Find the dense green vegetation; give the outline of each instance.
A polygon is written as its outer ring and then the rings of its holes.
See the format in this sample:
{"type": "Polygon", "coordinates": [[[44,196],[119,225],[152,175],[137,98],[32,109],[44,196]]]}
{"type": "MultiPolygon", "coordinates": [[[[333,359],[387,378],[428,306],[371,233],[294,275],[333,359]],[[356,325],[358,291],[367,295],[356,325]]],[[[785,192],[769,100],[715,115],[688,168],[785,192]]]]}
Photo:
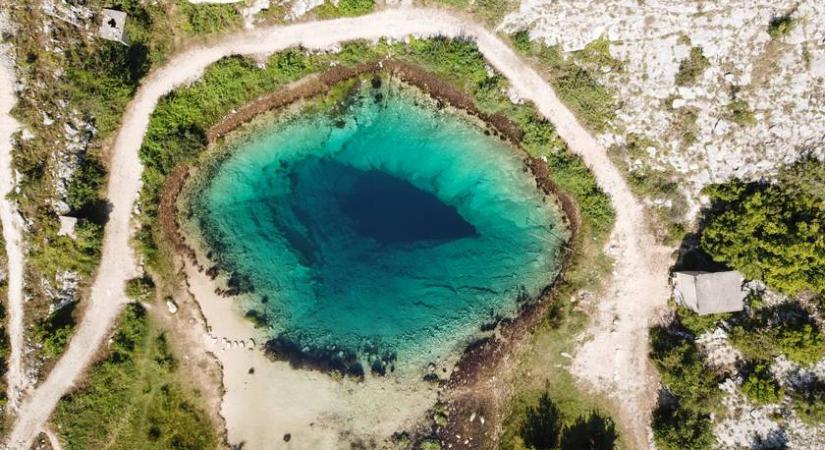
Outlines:
{"type": "Polygon", "coordinates": [[[91,368],[87,381],[76,391],[64,397],[58,405],[54,418],[62,442],[67,449],[120,449],[129,450],[150,449],[211,450],[218,445],[216,434],[200,403],[199,397],[179,380],[176,370],[176,362],[169,349],[164,335],[153,328],[143,308],[137,304],[131,304],[124,313],[117,331],[111,341],[107,357],[91,368]]]}
{"type": "Polygon", "coordinates": [[[737,181],[711,186],[705,190],[713,203],[705,218],[701,238],[701,247],[717,261],[727,264],[743,273],[748,278],[762,280],[774,289],[793,295],[803,292],[825,293],[825,193],[825,165],[810,157],[783,169],[775,182],[767,183],[746,183],[737,181]]]}
{"type": "Polygon", "coordinates": [[[675,333],[673,329],[656,327],[651,330],[652,351],[651,357],[661,376],[663,382],[683,407],[697,410],[711,407],[717,403],[721,394],[717,386],[721,380],[715,376],[709,376],[704,366],[698,348],[693,340],[681,334],[675,333]]]}
{"type": "Polygon", "coordinates": [[[674,405],[661,405],[654,411],[652,425],[657,448],[661,450],[708,450],[714,448],[716,441],[712,431],[712,423],[709,415],[674,405]]]}
{"type": "Polygon", "coordinates": [[[694,84],[710,64],[708,60],[704,55],[701,47],[692,47],[690,50],[689,56],[681,62],[675,80],[677,85],[684,86],[694,84]]]}
{"type": "Polygon", "coordinates": [[[53,312],[46,317],[37,321],[34,326],[34,339],[42,344],[44,356],[48,359],[53,359],[59,356],[63,352],[72,336],[75,324],[73,313],[77,305],[76,303],[72,303],[53,312]]]}
{"type": "Polygon", "coordinates": [[[614,117],[618,104],[614,94],[599,82],[595,74],[604,71],[620,71],[624,68],[622,62],[615,59],[609,54],[609,41],[603,37],[590,43],[582,50],[566,57],[559,46],[550,47],[538,41],[531,41],[527,31],[520,31],[510,36],[513,46],[520,52],[536,60],[546,73],[546,77],[562,100],[571,108],[584,123],[595,131],[603,131],[614,117]]]}

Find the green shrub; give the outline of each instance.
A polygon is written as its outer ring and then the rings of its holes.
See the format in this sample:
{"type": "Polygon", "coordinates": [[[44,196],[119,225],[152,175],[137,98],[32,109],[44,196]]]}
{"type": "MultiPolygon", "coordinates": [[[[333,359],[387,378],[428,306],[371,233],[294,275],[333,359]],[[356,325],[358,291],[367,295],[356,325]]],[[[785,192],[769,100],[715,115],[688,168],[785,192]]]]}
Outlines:
{"type": "Polygon", "coordinates": [[[789,34],[796,24],[795,20],[788,14],[776,17],[775,17],[770,20],[768,27],[768,34],[774,39],[781,38],[789,34]]]}
{"type": "Polygon", "coordinates": [[[439,401],[434,406],[431,411],[433,420],[436,424],[443,427],[447,425],[449,420],[449,414],[445,404],[439,401]]]}
{"type": "Polygon", "coordinates": [[[748,103],[744,99],[734,98],[728,105],[729,118],[735,123],[741,126],[751,126],[756,124],[756,118],[748,103]]]}
{"type": "Polygon", "coordinates": [[[78,211],[101,200],[101,193],[106,174],[105,170],[99,160],[87,156],[74,173],[70,181],[67,192],[67,203],[73,210],[78,211]]]}
{"type": "Polygon", "coordinates": [[[419,448],[421,450],[440,450],[443,448],[442,447],[439,441],[434,439],[426,439],[420,443],[419,448]]]}
{"type": "Polygon", "coordinates": [[[53,359],[61,355],[67,346],[73,334],[73,327],[65,326],[57,329],[47,334],[40,336],[43,347],[43,353],[46,358],[53,359]]]}
{"type": "Polygon", "coordinates": [[[715,447],[716,441],[712,428],[712,422],[709,415],[676,406],[661,406],[654,411],[652,425],[655,442],[659,450],[709,450],[715,447]]]}
{"type": "Polygon", "coordinates": [[[779,403],[783,395],[783,391],[773,377],[768,368],[763,364],[757,364],[744,380],[742,386],[742,391],[748,398],[757,403],[762,404],[766,404],[779,403]]]}
{"type": "Polygon", "coordinates": [[[519,30],[510,36],[512,43],[516,50],[522,53],[530,53],[532,44],[530,39],[530,35],[528,30],[519,30]]]}
{"type": "Polygon", "coordinates": [[[75,323],[73,315],[76,303],[71,303],[55,311],[47,317],[39,320],[35,323],[34,330],[34,339],[42,344],[44,358],[53,359],[58,357],[62,354],[69,342],[74,331],[75,323]]]}
{"type": "Polygon", "coordinates": [[[810,157],[780,171],[777,182],[768,184],[746,183],[735,181],[709,187],[705,191],[714,204],[706,216],[701,234],[701,246],[714,260],[725,263],[743,273],[746,278],[764,280],[768,286],[793,296],[804,291],[825,293],[825,234],[823,227],[825,223],[825,201],[822,194],[825,190],[825,165],[810,157]]]}
{"type": "Polygon", "coordinates": [[[709,61],[704,55],[701,47],[692,47],[688,57],[681,62],[675,79],[677,85],[684,86],[694,84],[710,65],[709,61]]]}

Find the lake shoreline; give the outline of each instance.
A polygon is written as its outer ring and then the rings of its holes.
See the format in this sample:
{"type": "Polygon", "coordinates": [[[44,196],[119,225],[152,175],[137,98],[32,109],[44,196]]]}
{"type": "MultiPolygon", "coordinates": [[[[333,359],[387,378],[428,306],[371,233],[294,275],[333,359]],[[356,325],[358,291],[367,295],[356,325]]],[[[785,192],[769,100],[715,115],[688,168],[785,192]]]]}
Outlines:
{"type": "MultiPolygon", "coordinates": [[[[348,68],[342,67],[307,77],[273,93],[260,98],[236,110],[209,129],[207,134],[210,147],[222,141],[234,131],[266,113],[279,112],[292,105],[324,95],[341,82],[368,75],[389,74],[406,84],[416,88],[437,102],[438,108],[451,107],[464,112],[481,122],[489,133],[509,143],[522,159],[525,173],[530,172],[539,190],[555,204],[560,223],[570,234],[567,243],[572,242],[578,227],[578,213],[574,202],[555,186],[544,161],[527,155],[519,146],[522,135],[517,126],[504,116],[485,114],[478,110],[470,97],[417,66],[395,60],[384,60],[348,68]]],[[[456,398],[451,394],[470,383],[476,383],[488,376],[519,338],[525,335],[546,313],[551,305],[556,282],[564,273],[569,262],[570,249],[566,245],[557,274],[539,294],[521,306],[515,317],[498,320],[492,325],[493,333],[470,344],[460,354],[445,378],[436,378],[440,398],[448,399],[452,407],[462,409],[474,403],[461,396],[456,398]]],[[[204,286],[191,290],[202,310],[201,297],[211,297],[202,301],[220,301],[219,297],[230,297],[236,293],[221,288],[218,282],[219,272],[211,263],[201,264],[198,260],[207,254],[195,250],[196,244],[189,243],[179,221],[178,201],[196,169],[190,166],[179,166],[168,176],[161,195],[160,222],[163,239],[171,244],[177,254],[182,255],[187,262],[186,278],[188,283],[194,278],[211,280],[209,290],[214,289],[216,295],[204,295],[204,286]],[[196,275],[190,270],[196,270],[201,276],[196,275]],[[199,290],[201,295],[194,295],[199,290]]],[[[451,423],[440,436],[446,443],[455,440],[453,430],[465,425],[451,423]]],[[[248,329],[259,337],[263,334],[253,328],[250,321],[248,329]]],[[[225,372],[228,361],[222,361],[225,372]]]]}

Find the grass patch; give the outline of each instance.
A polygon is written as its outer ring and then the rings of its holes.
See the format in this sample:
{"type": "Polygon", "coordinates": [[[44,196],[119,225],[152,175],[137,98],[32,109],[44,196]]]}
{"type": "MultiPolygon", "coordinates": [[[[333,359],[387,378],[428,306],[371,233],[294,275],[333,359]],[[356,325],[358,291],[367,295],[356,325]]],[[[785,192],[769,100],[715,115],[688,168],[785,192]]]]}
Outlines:
{"type": "Polygon", "coordinates": [[[374,0],[340,0],[336,6],[329,0],[311,11],[319,18],[324,19],[329,19],[339,17],[349,17],[367,14],[373,11],[375,7],[374,0]]]}
{"type": "Polygon", "coordinates": [[[196,393],[189,390],[178,378],[175,359],[170,352],[165,336],[152,326],[143,308],[137,304],[130,304],[123,314],[118,330],[112,339],[107,357],[92,367],[85,383],[76,391],[62,398],[53,418],[65,449],[122,449],[126,450],[153,449],[214,449],[218,444],[217,437],[196,393]]]}
{"type": "Polygon", "coordinates": [[[125,293],[127,297],[136,302],[149,302],[153,300],[155,296],[155,286],[153,280],[147,275],[144,276],[127,280],[125,288],[125,293]]]}
{"type": "Polygon", "coordinates": [[[756,124],[756,117],[749,104],[746,100],[739,98],[734,98],[727,105],[729,120],[743,127],[748,127],[756,124]]]}
{"type": "Polygon", "coordinates": [[[230,4],[193,4],[186,0],[180,0],[177,5],[185,17],[186,31],[191,33],[200,35],[213,34],[240,27],[242,23],[242,18],[235,6],[230,4]]]}
{"type": "Polygon", "coordinates": [[[677,86],[686,86],[694,84],[710,65],[710,63],[703,53],[701,47],[692,47],[688,57],[681,62],[675,79],[677,86]]]}

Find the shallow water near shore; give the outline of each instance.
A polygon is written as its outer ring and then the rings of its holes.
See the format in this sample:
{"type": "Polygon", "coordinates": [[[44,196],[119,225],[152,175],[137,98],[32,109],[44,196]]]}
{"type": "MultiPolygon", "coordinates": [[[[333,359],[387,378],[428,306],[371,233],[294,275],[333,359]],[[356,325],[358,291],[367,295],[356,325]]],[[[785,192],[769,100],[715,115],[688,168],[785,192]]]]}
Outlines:
{"type": "Polygon", "coordinates": [[[556,276],[565,230],[556,208],[539,190],[517,153],[461,113],[438,108],[416,91],[394,82],[360,88],[337,113],[312,111],[272,123],[235,144],[225,158],[205,171],[188,200],[197,234],[219,268],[232,275],[233,285],[244,293],[239,313],[251,311],[266,319],[276,350],[292,357],[338,360],[332,367],[385,373],[402,367],[418,367],[459,350],[497,318],[515,316],[520,303],[536,296],[556,276]]]}

